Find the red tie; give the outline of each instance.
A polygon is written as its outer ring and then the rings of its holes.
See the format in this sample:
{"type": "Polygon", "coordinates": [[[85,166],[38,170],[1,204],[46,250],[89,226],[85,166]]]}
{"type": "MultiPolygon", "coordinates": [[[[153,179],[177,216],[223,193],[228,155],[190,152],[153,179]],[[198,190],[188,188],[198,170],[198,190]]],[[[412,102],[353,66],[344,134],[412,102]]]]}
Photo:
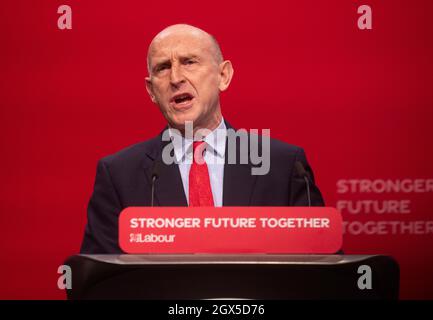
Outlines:
{"type": "Polygon", "coordinates": [[[206,145],[203,141],[197,141],[193,143],[193,162],[190,169],[189,178],[189,206],[193,207],[202,206],[214,206],[214,204],[210,182],[208,168],[203,156],[206,145]]]}

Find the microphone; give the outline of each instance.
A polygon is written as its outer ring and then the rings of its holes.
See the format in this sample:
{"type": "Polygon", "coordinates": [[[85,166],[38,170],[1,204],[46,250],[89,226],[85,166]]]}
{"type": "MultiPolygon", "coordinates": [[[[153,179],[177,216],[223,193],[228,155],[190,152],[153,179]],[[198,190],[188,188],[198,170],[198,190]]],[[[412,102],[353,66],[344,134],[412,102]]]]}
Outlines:
{"type": "Polygon", "coordinates": [[[308,206],[311,207],[311,203],[310,186],[310,177],[308,173],[305,169],[303,165],[300,161],[296,161],[295,164],[295,168],[296,172],[299,176],[305,180],[306,186],[307,196],[308,206]]]}
{"type": "Polygon", "coordinates": [[[155,183],[156,181],[159,177],[160,167],[159,158],[157,158],[154,163],[153,165],[151,177],[151,207],[155,206],[154,205],[155,186],[155,183]]]}

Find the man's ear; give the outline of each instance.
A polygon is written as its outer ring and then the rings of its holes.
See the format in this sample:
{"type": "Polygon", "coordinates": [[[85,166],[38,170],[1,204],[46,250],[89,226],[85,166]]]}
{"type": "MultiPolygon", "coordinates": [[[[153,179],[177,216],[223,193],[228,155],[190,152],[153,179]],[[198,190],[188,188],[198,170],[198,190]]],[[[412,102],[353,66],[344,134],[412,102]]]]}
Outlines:
{"type": "Polygon", "coordinates": [[[153,93],[153,88],[152,83],[150,77],[146,77],[145,79],[146,87],[148,93],[152,101],[152,102],[156,103],[156,101],[155,97],[153,93]]]}
{"type": "Polygon", "coordinates": [[[232,64],[229,60],[225,60],[225,61],[221,63],[219,67],[220,69],[220,75],[221,79],[220,80],[219,87],[220,91],[225,91],[228,87],[230,83],[233,76],[234,70],[232,64]]]}

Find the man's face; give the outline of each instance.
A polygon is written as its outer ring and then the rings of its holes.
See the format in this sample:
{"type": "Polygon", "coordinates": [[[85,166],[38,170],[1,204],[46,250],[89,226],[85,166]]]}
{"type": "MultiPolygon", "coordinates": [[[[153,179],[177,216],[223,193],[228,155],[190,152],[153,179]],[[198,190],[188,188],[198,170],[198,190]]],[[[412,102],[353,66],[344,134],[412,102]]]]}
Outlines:
{"type": "Polygon", "coordinates": [[[149,68],[150,75],[146,80],[147,88],[153,102],[157,103],[165,118],[172,127],[182,130],[186,121],[193,121],[194,128],[208,128],[214,126],[215,122],[219,123],[221,119],[219,100],[219,94],[221,87],[221,72],[214,45],[209,38],[199,33],[189,32],[177,32],[161,36],[154,40],[149,51],[149,68]]]}

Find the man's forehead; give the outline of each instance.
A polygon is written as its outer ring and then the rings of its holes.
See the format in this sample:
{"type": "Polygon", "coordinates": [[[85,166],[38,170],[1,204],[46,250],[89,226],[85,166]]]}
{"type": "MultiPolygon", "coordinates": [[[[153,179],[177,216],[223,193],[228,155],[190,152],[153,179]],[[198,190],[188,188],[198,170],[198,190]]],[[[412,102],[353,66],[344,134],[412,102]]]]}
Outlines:
{"type": "Polygon", "coordinates": [[[172,35],[165,37],[156,39],[152,43],[149,49],[150,58],[155,59],[168,58],[173,56],[202,56],[205,54],[210,54],[212,47],[212,42],[204,38],[188,35],[172,35]]]}

